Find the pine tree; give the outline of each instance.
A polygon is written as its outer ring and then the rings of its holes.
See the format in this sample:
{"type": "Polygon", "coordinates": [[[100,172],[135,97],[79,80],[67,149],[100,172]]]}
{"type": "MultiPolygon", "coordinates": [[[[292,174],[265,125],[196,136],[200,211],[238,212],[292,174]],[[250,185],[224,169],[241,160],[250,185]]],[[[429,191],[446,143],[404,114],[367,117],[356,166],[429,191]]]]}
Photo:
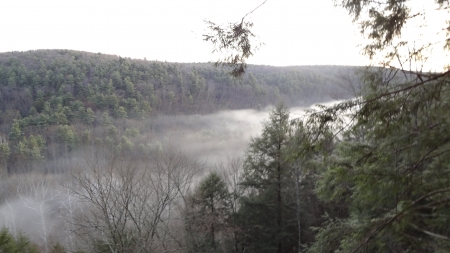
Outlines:
{"type": "Polygon", "coordinates": [[[190,209],[187,215],[187,221],[186,226],[188,234],[188,238],[192,252],[219,252],[219,244],[226,242],[226,230],[228,217],[231,211],[230,200],[230,195],[223,179],[216,173],[212,172],[201,181],[195,193],[192,197],[190,203],[190,209]]]}
{"type": "Polygon", "coordinates": [[[438,80],[428,79],[424,87],[423,81],[411,76],[398,79],[386,78],[385,71],[377,73],[369,73],[367,90],[355,110],[350,116],[354,121],[349,129],[343,133],[330,162],[326,164],[326,169],[320,177],[317,192],[324,201],[336,201],[348,203],[350,215],[342,219],[332,219],[320,230],[315,244],[309,252],[328,252],[334,250],[345,252],[450,252],[450,216],[448,212],[450,205],[450,180],[448,176],[450,172],[450,130],[449,77],[438,80]]]}
{"type": "Polygon", "coordinates": [[[11,131],[9,135],[9,139],[17,142],[22,139],[23,133],[20,126],[20,122],[18,120],[14,120],[14,121],[11,127],[11,131]]]}
{"type": "Polygon", "coordinates": [[[290,127],[289,122],[289,112],[283,105],[279,105],[271,112],[269,121],[265,123],[261,136],[252,139],[244,165],[244,172],[242,184],[249,194],[242,199],[242,206],[240,210],[241,221],[246,229],[250,230],[246,244],[251,252],[294,252],[296,247],[297,230],[295,204],[295,195],[293,183],[292,165],[287,159],[287,147],[289,139],[288,136],[290,127]]]}
{"type": "Polygon", "coordinates": [[[21,234],[15,237],[8,230],[4,228],[4,229],[0,230],[0,252],[9,253],[37,253],[39,252],[37,246],[31,243],[29,239],[25,236],[21,234]]]}
{"type": "Polygon", "coordinates": [[[0,159],[2,163],[3,167],[2,165],[3,168],[1,169],[0,176],[5,175],[9,172],[8,171],[7,162],[11,153],[10,147],[9,147],[8,143],[0,143],[0,159]]]}

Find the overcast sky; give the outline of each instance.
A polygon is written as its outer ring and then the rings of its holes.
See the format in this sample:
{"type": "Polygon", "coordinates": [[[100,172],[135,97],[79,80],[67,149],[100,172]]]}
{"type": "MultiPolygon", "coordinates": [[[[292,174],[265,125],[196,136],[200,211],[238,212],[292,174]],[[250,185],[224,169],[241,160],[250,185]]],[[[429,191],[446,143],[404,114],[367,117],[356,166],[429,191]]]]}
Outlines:
{"type": "MultiPolygon", "coordinates": [[[[21,51],[36,49],[70,49],[119,55],[124,57],[175,62],[204,62],[216,60],[219,56],[211,54],[212,46],[201,40],[205,30],[203,20],[207,19],[217,23],[234,22],[239,20],[247,13],[264,1],[261,0],[112,0],[5,0],[0,2],[0,52],[21,51]]],[[[364,65],[368,63],[365,57],[360,55],[361,36],[344,9],[333,6],[333,0],[269,0],[249,17],[255,24],[254,31],[265,44],[249,62],[255,64],[282,66],[287,65],[320,65],[324,64],[347,65],[364,65]]]]}

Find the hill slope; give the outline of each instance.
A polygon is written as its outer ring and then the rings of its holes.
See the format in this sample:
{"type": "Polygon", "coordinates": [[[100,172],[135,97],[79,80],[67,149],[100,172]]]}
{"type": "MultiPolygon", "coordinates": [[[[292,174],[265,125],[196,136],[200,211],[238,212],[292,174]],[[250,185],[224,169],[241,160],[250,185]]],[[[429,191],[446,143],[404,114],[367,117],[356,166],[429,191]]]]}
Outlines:
{"type": "Polygon", "coordinates": [[[34,161],[51,159],[67,155],[79,145],[96,138],[117,146],[128,145],[129,138],[136,135],[136,129],[132,127],[139,121],[152,115],[167,114],[205,114],[227,109],[260,108],[282,101],[289,106],[303,105],[346,96],[343,86],[344,81],[340,76],[353,73],[354,67],[319,66],[291,67],[250,66],[247,75],[241,79],[235,79],[228,75],[225,69],[217,68],[205,63],[184,64],[136,60],[114,56],[67,50],[40,50],[36,51],[0,53],[0,130],[3,139],[7,139],[8,143],[2,144],[0,157],[9,171],[19,168],[32,169],[34,161]]]}

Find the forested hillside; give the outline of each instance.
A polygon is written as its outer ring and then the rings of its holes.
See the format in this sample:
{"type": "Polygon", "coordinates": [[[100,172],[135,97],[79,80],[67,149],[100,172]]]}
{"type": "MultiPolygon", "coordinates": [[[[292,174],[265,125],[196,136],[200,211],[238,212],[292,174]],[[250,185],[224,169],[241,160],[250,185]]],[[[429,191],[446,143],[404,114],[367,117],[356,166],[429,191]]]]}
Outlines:
{"type": "Polygon", "coordinates": [[[239,209],[238,198],[244,197],[235,192],[232,207],[228,187],[237,187],[243,163],[240,157],[244,154],[251,136],[258,135],[261,129],[260,122],[268,116],[267,106],[282,102],[289,106],[305,106],[313,103],[349,97],[360,88],[355,67],[319,66],[289,67],[249,66],[247,75],[237,79],[230,76],[227,69],[217,68],[205,63],[185,64],[126,59],[121,57],[66,50],[37,50],[39,51],[0,53],[0,225],[8,229],[0,231],[0,248],[9,252],[74,252],[82,249],[88,252],[159,252],[163,250],[186,252],[196,252],[218,246],[204,231],[204,226],[210,226],[208,219],[212,217],[205,208],[216,208],[215,200],[208,200],[211,185],[218,185],[224,206],[221,224],[213,225],[215,238],[227,238],[231,235],[244,237],[234,239],[235,246],[226,244],[230,250],[240,251],[246,248],[246,235],[238,231],[238,224],[230,222],[231,214],[236,215],[239,209]],[[234,174],[234,181],[222,182],[234,174]],[[204,199],[198,203],[197,194],[204,199]],[[206,181],[199,182],[206,174],[206,181]],[[201,190],[194,188],[200,183],[201,190]]]}
{"type": "Polygon", "coordinates": [[[3,144],[2,155],[3,164],[12,172],[23,169],[30,170],[31,161],[46,159],[52,160],[67,154],[91,135],[98,129],[109,128],[109,134],[117,134],[121,137],[125,131],[131,131],[131,122],[164,114],[176,115],[213,113],[222,110],[251,108],[260,109],[280,101],[288,105],[301,105],[349,96],[344,88],[345,78],[353,73],[354,67],[299,67],[279,68],[264,66],[251,66],[248,75],[240,79],[232,78],[225,69],[215,68],[208,64],[181,64],[128,59],[115,56],[65,50],[39,50],[37,51],[0,53],[0,131],[7,144],[3,144]]]}
{"type": "Polygon", "coordinates": [[[240,79],[231,78],[226,69],[212,67],[212,64],[185,64],[126,59],[121,57],[66,50],[41,50],[37,51],[4,53],[0,54],[0,79],[2,90],[1,109],[6,110],[10,109],[19,111],[22,117],[28,116],[31,106],[39,113],[43,110],[45,101],[62,100],[63,106],[68,106],[75,110],[74,102],[79,101],[94,111],[107,110],[120,117],[120,111],[125,110],[129,117],[139,117],[150,112],[157,113],[206,113],[226,109],[257,108],[282,100],[289,105],[303,105],[346,95],[339,85],[342,81],[339,75],[348,75],[354,68],[333,66],[301,67],[287,67],[251,66],[248,75],[240,79]]]}
{"type": "MultiPolygon", "coordinates": [[[[0,53],[0,252],[73,253],[151,253],[168,252],[191,253],[404,253],[450,253],[450,27],[450,0],[422,1],[384,0],[377,1],[345,0],[334,3],[346,9],[363,36],[362,52],[377,66],[364,68],[327,66],[278,67],[246,65],[259,48],[253,24],[249,16],[274,2],[264,1],[237,21],[220,25],[205,19],[206,31],[202,38],[213,45],[213,51],[222,55],[216,63],[228,68],[215,68],[208,63],[183,64],[131,59],[114,56],[66,50],[45,50],[0,53]]],[[[324,34],[314,53],[326,47],[338,48],[325,28],[313,32],[324,34]]],[[[315,36],[291,29],[279,36],[283,42],[295,36],[315,36]]],[[[321,7],[316,22],[336,20],[321,7]]],[[[238,11],[243,6],[231,6],[238,11]]]]}
{"type": "Polygon", "coordinates": [[[0,249],[6,252],[167,252],[312,252],[449,252],[449,137],[449,71],[433,73],[411,72],[385,68],[368,68],[360,72],[350,67],[287,67],[249,66],[247,75],[240,79],[232,79],[224,69],[216,69],[207,64],[181,64],[139,61],[117,57],[63,50],[1,54],[1,129],[0,158],[2,173],[0,180],[0,224],[7,229],[0,230],[0,249]],[[335,98],[350,98],[330,106],[319,106],[302,113],[287,107],[335,98]],[[278,104],[268,112],[264,107],[270,104],[278,104]]]}

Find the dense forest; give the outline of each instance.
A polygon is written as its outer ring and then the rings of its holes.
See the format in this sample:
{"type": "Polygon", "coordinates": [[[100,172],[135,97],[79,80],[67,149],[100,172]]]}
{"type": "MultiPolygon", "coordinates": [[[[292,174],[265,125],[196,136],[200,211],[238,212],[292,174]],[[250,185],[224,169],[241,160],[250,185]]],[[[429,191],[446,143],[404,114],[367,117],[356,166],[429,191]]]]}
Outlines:
{"type": "MultiPolygon", "coordinates": [[[[288,106],[305,105],[316,102],[349,97],[346,83],[356,68],[349,67],[301,67],[279,68],[263,66],[252,66],[248,75],[240,79],[231,78],[224,69],[217,69],[208,64],[178,64],[126,59],[121,57],[65,50],[40,50],[36,51],[4,53],[0,55],[0,131],[4,139],[9,141],[3,147],[2,162],[9,172],[32,170],[33,160],[53,160],[62,156],[68,156],[74,148],[93,136],[97,137],[116,136],[116,140],[108,140],[112,142],[127,142],[130,137],[136,137],[138,130],[148,133],[152,126],[147,129],[136,129],[136,122],[160,115],[205,114],[225,110],[250,108],[261,109],[282,101],[288,106]]],[[[151,120],[146,123],[153,124],[151,120]]]]}
{"type": "Polygon", "coordinates": [[[2,171],[0,189],[0,249],[4,252],[236,252],[449,252],[449,135],[448,72],[415,74],[383,68],[323,67],[287,67],[249,66],[246,75],[239,79],[232,78],[222,69],[205,64],[184,64],[152,62],[66,50],[37,51],[0,54],[1,108],[1,132],[0,155],[2,171]],[[341,99],[326,106],[318,105],[301,113],[294,107],[332,99],[341,99]]]}
{"type": "Polygon", "coordinates": [[[450,252],[450,246],[450,165],[450,110],[449,97],[450,71],[434,72],[411,71],[390,67],[367,68],[324,66],[286,67],[246,66],[244,76],[233,78],[224,70],[205,63],[185,64],[155,62],[66,50],[40,50],[0,54],[0,168],[0,252],[41,252],[50,253],[73,252],[125,253],[132,252],[279,252],[310,252],[450,252]],[[307,106],[334,100],[326,105],[307,106]]]}
{"type": "MultiPolygon", "coordinates": [[[[114,56],[67,50],[39,50],[35,51],[0,53],[0,155],[1,163],[0,224],[5,228],[0,234],[0,247],[7,252],[160,252],[165,251],[194,252],[227,251],[238,252],[247,251],[253,247],[249,236],[259,231],[244,231],[247,227],[240,227],[238,212],[249,212],[252,207],[243,205],[244,183],[241,178],[244,166],[243,155],[252,136],[259,135],[264,126],[259,125],[272,106],[281,102],[290,107],[307,106],[313,103],[348,98],[360,90],[360,80],[354,75],[362,68],[331,66],[275,67],[265,66],[249,66],[247,75],[240,78],[232,78],[224,68],[218,68],[206,63],[186,64],[136,60],[114,56]]],[[[294,234],[297,228],[291,224],[289,230],[294,234]]],[[[291,240],[289,247],[298,248],[291,240]]]]}
{"type": "Polygon", "coordinates": [[[214,51],[225,55],[216,64],[225,68],[215,68],[209,63],[172,63],[132,59],[70,50],[41,50],[0,54],[0,243],[0,252],[85,253],[173,252],[188,253],[274,253],[383,252],[438,253],[450,252],[450,71],[448,52],[450,48],[449,0],[429,1],[430,6],[412,1],[395,0],[377,1],[345,0],[336,3],[348,11],[365,39],[362,52],[379,67],[300,66],[296,67],[248,66],[247,61],[255,52],[253,24],[247,17],[264,5],[265,1],[234,23],[218,25],[208,20],[204,39],[213,45],[214,51]]]}

